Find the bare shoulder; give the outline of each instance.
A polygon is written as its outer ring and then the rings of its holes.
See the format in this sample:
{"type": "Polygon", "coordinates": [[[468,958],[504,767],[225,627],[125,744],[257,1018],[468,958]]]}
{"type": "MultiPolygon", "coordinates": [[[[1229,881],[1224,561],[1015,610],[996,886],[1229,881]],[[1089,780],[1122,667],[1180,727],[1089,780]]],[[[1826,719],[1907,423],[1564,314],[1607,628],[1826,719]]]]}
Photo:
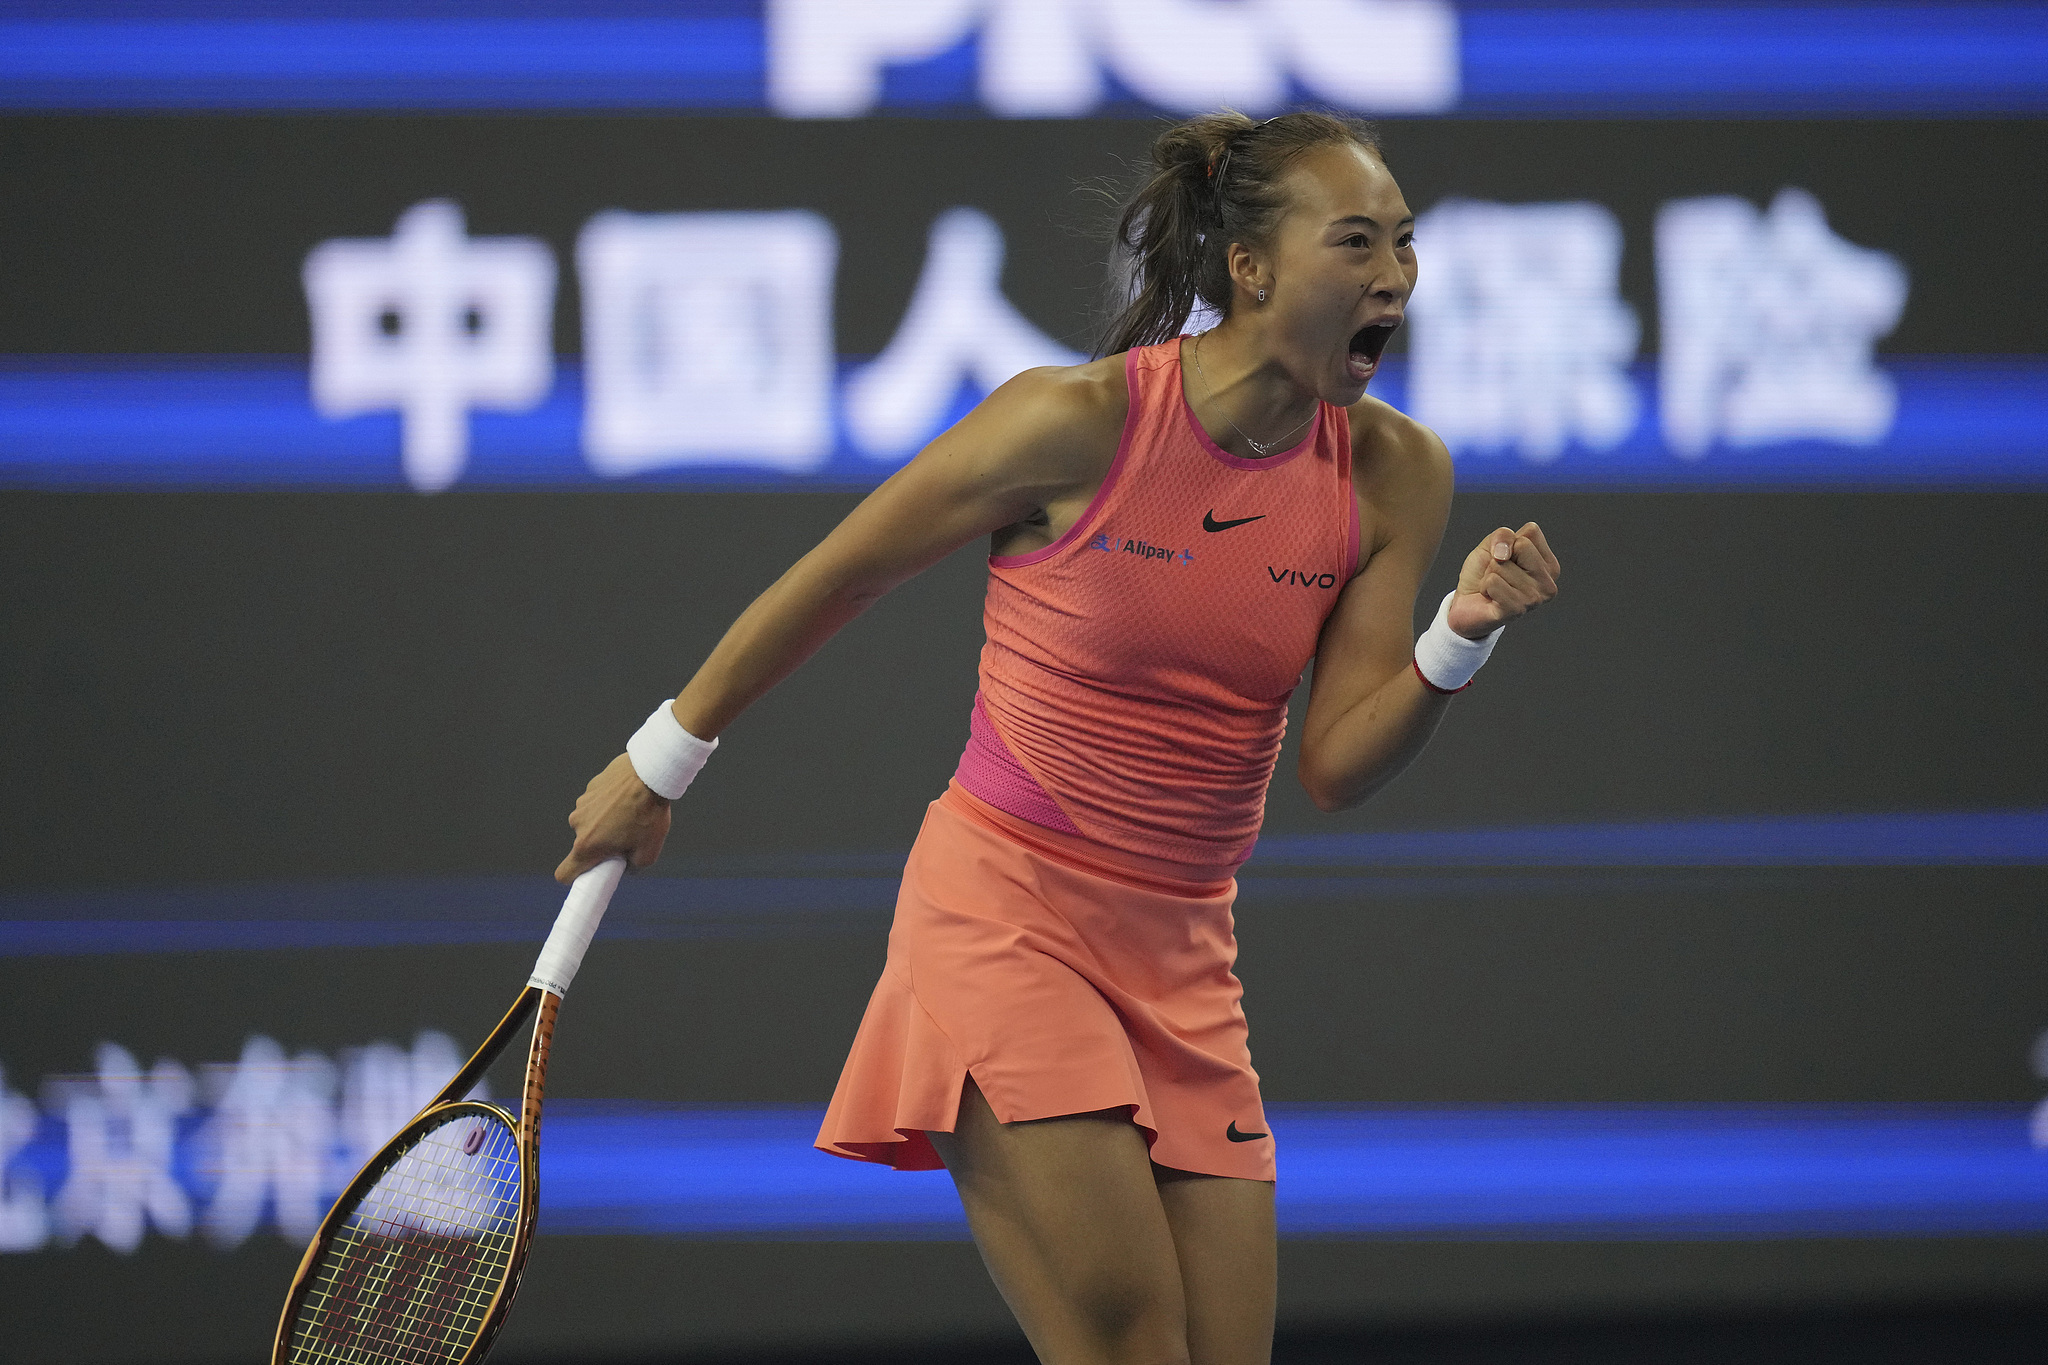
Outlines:
{"type": "Polygon", "coordinates": [[[973,439],[993,442],[1015,459],[1022,459],[1056,479],[1062,476],[1084,477],[1107,466],[1119,444],[1129,405],[1123,357],[1119,354],[1073,366],[1042,367],[1026,370],[1004,383],[960,425],[959,431],[973,439]]]}
{"type": "Polygon", "coordinates": [[[1349,409],[1355,483],[1377,500],[1448,500],[1454,480],[1452,463],[1444,443],[1431,429],[1375,397],[1368,396],[1349,409]]]}
{"type": "Polygon", "coordinates": [[[1411,545],[1425,563],[1434,554],[1448,520],[1454,480],[1451,458],[1443,442],[1432,430],[1380,400],[1367,396],[1349,409],[1354,477],[1366,553],[1360,558],[1367,563],[1391,543],[1411,545]]]}

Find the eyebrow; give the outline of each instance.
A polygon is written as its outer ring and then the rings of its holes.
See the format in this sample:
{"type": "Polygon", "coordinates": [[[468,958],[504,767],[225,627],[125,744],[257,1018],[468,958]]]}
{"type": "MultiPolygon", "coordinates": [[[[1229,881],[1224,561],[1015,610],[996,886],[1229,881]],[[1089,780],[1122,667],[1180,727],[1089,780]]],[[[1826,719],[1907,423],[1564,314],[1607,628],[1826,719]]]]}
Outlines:
{"type": "MultiPolygon", "coordinates": [[[[1350,224],[1360,224],[1377,229],[1381,226],[1377,220],[1365,215],[1350,215],[1332,221],[1326,227],[1332,227],[1350,224]]],[[[1396,226],[1414,223],[1414,215],[1410,214],[1397,222],[1396,226]]]]}

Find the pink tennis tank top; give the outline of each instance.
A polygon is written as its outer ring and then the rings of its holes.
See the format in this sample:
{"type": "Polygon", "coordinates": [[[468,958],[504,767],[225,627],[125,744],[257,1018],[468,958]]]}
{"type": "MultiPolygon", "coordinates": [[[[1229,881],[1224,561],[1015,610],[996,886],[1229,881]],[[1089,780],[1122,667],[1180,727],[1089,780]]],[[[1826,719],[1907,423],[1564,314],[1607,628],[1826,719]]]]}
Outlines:
{"type": "Polygon", "coordinates": [[[1116,456],[1093,502],[1060,540],[1032,554],[990,557],[978,702],[956,781],[971,794],[1010,815],[1130,854],[1206,869],[1230,869],[1250,855],[1286,723],[1288,700],[1316,649],[1321,628],[1357,565],[1359,528],[1352,488],[1348,414],[1324,403],[1299,445],[1261,460],[1233,457],[1208,438],[1185,401],[1177,340],[1126,353],[1130,406],[1116,456]]]}

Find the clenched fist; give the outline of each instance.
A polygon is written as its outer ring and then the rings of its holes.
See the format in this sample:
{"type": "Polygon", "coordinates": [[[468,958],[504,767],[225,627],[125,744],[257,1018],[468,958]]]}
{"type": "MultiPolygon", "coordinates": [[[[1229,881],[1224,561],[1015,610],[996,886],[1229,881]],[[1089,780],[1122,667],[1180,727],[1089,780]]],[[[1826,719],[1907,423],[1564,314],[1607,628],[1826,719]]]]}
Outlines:
{"type": "Polygon", "coordinates": [[[1478,640],[1556,597],[1561,567],[1537,523],[1531,521],[1515,532],[1503,526],[1490,533],[1464,560],[1456,592],[1445,618],[1453,631],[1467,639],[1478,640]]]}

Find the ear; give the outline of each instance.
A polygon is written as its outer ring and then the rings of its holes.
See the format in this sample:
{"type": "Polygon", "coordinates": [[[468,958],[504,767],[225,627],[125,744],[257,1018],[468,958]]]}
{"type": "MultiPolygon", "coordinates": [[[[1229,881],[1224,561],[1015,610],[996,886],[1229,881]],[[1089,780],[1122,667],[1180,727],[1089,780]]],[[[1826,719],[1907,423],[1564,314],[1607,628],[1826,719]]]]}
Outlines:
{"type": "Polygon", "coordinates": [[[1260,254],[1241,242],[1232,242],[1226,252],[1226,264],[1236,293],[1250,299],[1255,298],[1261,289],[1271,290],[1272,281],[1265,262],[1260,254]]]}

